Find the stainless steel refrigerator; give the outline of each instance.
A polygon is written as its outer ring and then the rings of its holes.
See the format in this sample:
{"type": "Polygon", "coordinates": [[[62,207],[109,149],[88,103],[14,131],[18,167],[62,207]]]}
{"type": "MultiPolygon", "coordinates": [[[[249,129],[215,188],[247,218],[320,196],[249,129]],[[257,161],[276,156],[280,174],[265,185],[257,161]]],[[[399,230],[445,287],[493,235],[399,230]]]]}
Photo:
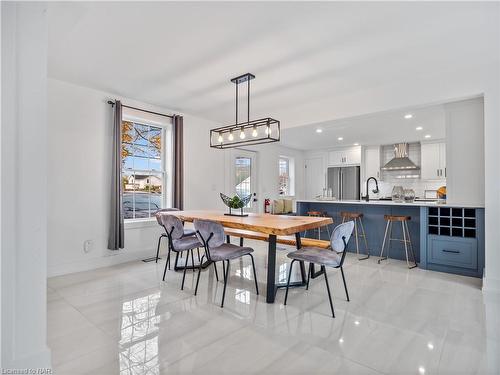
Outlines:
{"type": "Polygon", "coordinates": [[[360,200],[360,166],[352,166],[350,167],[330,167],[327,171],[327,187],[332,189],[333,195],[340,200],[360,200]]]}

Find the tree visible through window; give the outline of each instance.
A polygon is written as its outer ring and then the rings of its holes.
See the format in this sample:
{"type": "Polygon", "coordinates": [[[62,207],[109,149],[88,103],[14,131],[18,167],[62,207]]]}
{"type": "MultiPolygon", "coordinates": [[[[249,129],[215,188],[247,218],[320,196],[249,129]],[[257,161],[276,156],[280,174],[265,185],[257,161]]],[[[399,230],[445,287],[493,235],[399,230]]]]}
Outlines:
{"type": "Polygon", "coordinates": [[[288,158],[279,158],[279,193],[280,195],[284,195],[286,196],[291,195],[290,186],[290,162],[288,158]]]}
{"type": "Polygon", "coordinates": [[[163,152],[162,148],[164,136],[164,129],[160,127],[128,121],[122,121],[122,164],[123,169],[122,174],[124,219],[141,218],[148,218],[154,215],[155,212],[163,206],[163,187],[165,179],[165,174],[163,152]]]}

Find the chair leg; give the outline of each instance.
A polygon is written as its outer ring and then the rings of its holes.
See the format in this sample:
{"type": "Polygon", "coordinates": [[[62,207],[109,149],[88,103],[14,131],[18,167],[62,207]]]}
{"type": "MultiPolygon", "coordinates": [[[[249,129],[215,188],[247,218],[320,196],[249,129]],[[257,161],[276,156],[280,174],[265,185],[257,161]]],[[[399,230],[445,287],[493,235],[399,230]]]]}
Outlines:
{"type": "Polygon", "coordinates": [[[295,261],[295,259],[291,261],[290,266],[287,282],[285,297],[284,301],[284,305],[286,305],[287,301],[288,293],[289,289],[289,285],[292,271],[293,265],[295,261]]]}
{"type": "Polygon", "coordinates": [[[168,264],[168,268],[169,270],[171,269],[170,260],[171,251],[169,247],[168,251],[167,260],[168,264]]]}
{"type": "Polygon", "coordinates": [[[406,229],[406,239],[407,239],[410,250],[413,260],[414,265],[410,266],[412,267],[409,266],[410,269],[417,267],[418,265],[416,261],[415,253],[414,253],[409,230],[407,222],[404,222],[404,229],[406,229]]]}
{"type": "Polygon", "coordinates": [[[181,290],[183,290],[184,286],[185,277],[188,264],[189,256],[189,249],[187,252],[185,265],[184,266],[182,282],[181,286],[181,290]]]}
{"type": "Polygon", "coordinates": [[[254,277],[256,290],[256,294],[258,295],[259,293],[258,288],[258,284],[256,275],[256,271],[255,266],[254,259],[252,254],[248,254],[251,258],[253,270],[254,277]]]}
{"type": "MultiPolygon", "coordinates": [[[[227,260],[227,265],[225,268],[224,283],[222,300],[221,304],[221,308],[223,308],[225,296],[227,283],[228,282],[229,274],[229,260],[227,260]]],[[[223,263],[224,265],[224,260],[223,263]]]]}
{"type": "Polygon", "coordinates": [[[333,318],[335,318],[335,316],[333,304],[331,296],[331,294],[326,271],[325,266],[321,266],[321,268],[323,272],[325,277],[325,281],[328,293],[329,300],[332,313],[333,318]]]}
{"type": "Polygon", "coordinates": [[[165,281],[166,274],[168,263],[169,265],[169,256],[167,259],[167,263],[166,261],[165,266],[162,280],[165,281]]]}
{"type": "MultiPolygon", "coordinates": [[[[380,254],[380,258],[378,261],[379,265],[381,261],[387,259],[387,257],[383,257],[383,253],[385,248],[385,243],[386,245],[388,231],[390,223],[389,220],[386,225],[386,227],[383,241],[382,248],[380,254]]],[[[389,241],[390,243],[390,240],[389,241]]]]}
{"type": "Polygon", "coordinates": [[[161,240],[163,237],[161,234],[158,240],[157,248],[156,257],[156,263],[158,263],[159,256],[159,252],[161,243],[161,240]]]}
{"type": "Polygon", "coordinates": [[[198,288],[201,272],[202,270],[202,265],[204,257],[204,254],[201,259],[198,271],[197,281],[196,284],[194,296],[195,295],[196,297],[198,288]]]}
{"type": "Polygon", "coordinates": [[[343,269],[342,265],[340,268],[342,277],[345,290],[347,299],[347,301],[350,301],[347,287],[345,277],[343,270],[343,269]]]}
{"type": "Polygon", "coordinates": [[[197,251],[198,261],[201,262],[200,251],[199,253],[199,248],[197,248],[197,251]]]}
{"type": "Polygon", "coordinates": [[[192,268],[193,273],[195,272],[194,265],[194,259],[193,250],[195,249],[192,249],[191,252],[191,257],[193,269],[192,268]]]}
{"type": "Polygon", "coordinates": [[[364,226],[361,218],[360,217],[359,221],[362,232],[363,238],[364,238],[366,253],[367,254],[365,259],[368,259],[370,256],[370,252],[368,246],[367,240],[366,233],[364,229],[364,226]]]}
{"type": "Polygon", "coordinates": [[[306,289],[307,291],[309,287],[309,283],[312,270],[312,263],[309,263],[308,273],[306,285],[306,289]]]}
{"type": "MultiPolygon", "coordinates": [[[[218,274],[216,263],[216,262],[213,262],[214,267],[215,271],[216,280],[218,283],[219,279],[218,274]]],[[[203,255],[202,258],[203,260],[203,255]]]]}

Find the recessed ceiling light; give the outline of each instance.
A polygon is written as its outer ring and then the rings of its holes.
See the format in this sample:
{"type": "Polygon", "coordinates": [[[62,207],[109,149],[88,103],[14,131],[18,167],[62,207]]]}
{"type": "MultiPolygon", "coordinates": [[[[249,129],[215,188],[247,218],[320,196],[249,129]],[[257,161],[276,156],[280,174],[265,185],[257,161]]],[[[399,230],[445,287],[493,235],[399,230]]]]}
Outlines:
{"type": "Polygon", "coordinates": [[[423,130],[423,127],[421,126],[419,126],[415,128],[418,132],[419,131],[423,130]]]}
{"type": "Polygon", "coordinates": [[[405,114],[404,117],[406,119],[410,119],[414,116],[411,114],[405,114]]]}
{"type": "Polygon", "coordinates": [[[316,133],[322,133],[323,130],[321,128],[317,128],[319,129],[316,129],[316,133]]]}
{"type": "Polygon", "coordinates": [[[342,141],[343,139],[343,137],[338,137],[338,141],[342,141]]]}
{"type": "Polygon", "coordinates": [[[421,365],[418,369],[420,375],[421,373],[421,375],[425,374],[426,371],[424,367],[422,366],[421,365]]]}
{"type": "Polygon", "coordinates": [[[355,325],[359,325],[360,323],[360,322],[356,320],[354,323],[355,325]]]}
{"type": "Polygon", "coordinates": [[[423,137],[427,138],[431,138],[431,135],[429,134],[427,134],[423,137]]]}
{"type": "Polygon", "coordinates": [[[434,348],[434,346],[432,342],[429,342],[427,345],[427,346],[429,350],[433,350],[434,348]]]}
{"type": "Polygon", "coordinates": [[[340,339],[339,337],[339,343],[343,343],[344,341],[345,340],[341,337],[340,339]]]}
{"type": "Polygon", "coordinates": [[[357,143],[354,143],[354,146],[359,146],[359,143],[355,142],[357,143]]]}

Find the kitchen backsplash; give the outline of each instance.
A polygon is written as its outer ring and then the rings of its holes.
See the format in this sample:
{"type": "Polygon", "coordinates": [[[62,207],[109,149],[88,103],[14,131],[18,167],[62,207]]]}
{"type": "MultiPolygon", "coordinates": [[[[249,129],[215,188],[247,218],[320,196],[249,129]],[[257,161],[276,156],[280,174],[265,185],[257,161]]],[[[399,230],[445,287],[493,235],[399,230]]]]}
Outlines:
{"type": "MultiPolygon", "coordinates": [[[[370,197],[380,197],[390,197],[394,186],[399,185],[406,189],[412,189],[415,191],[416,197],[423,198],[425,190],[436,190],[440,187],[446,185],[446,180],[432,180],[408,179],[399,179],[395,178],[389,179],[387,178],[383,181],[379,181],[379,194],[370,193],[370,197]]],[[[370,191],[374,186],[373,180],[370,183],[370,191]]]]}

